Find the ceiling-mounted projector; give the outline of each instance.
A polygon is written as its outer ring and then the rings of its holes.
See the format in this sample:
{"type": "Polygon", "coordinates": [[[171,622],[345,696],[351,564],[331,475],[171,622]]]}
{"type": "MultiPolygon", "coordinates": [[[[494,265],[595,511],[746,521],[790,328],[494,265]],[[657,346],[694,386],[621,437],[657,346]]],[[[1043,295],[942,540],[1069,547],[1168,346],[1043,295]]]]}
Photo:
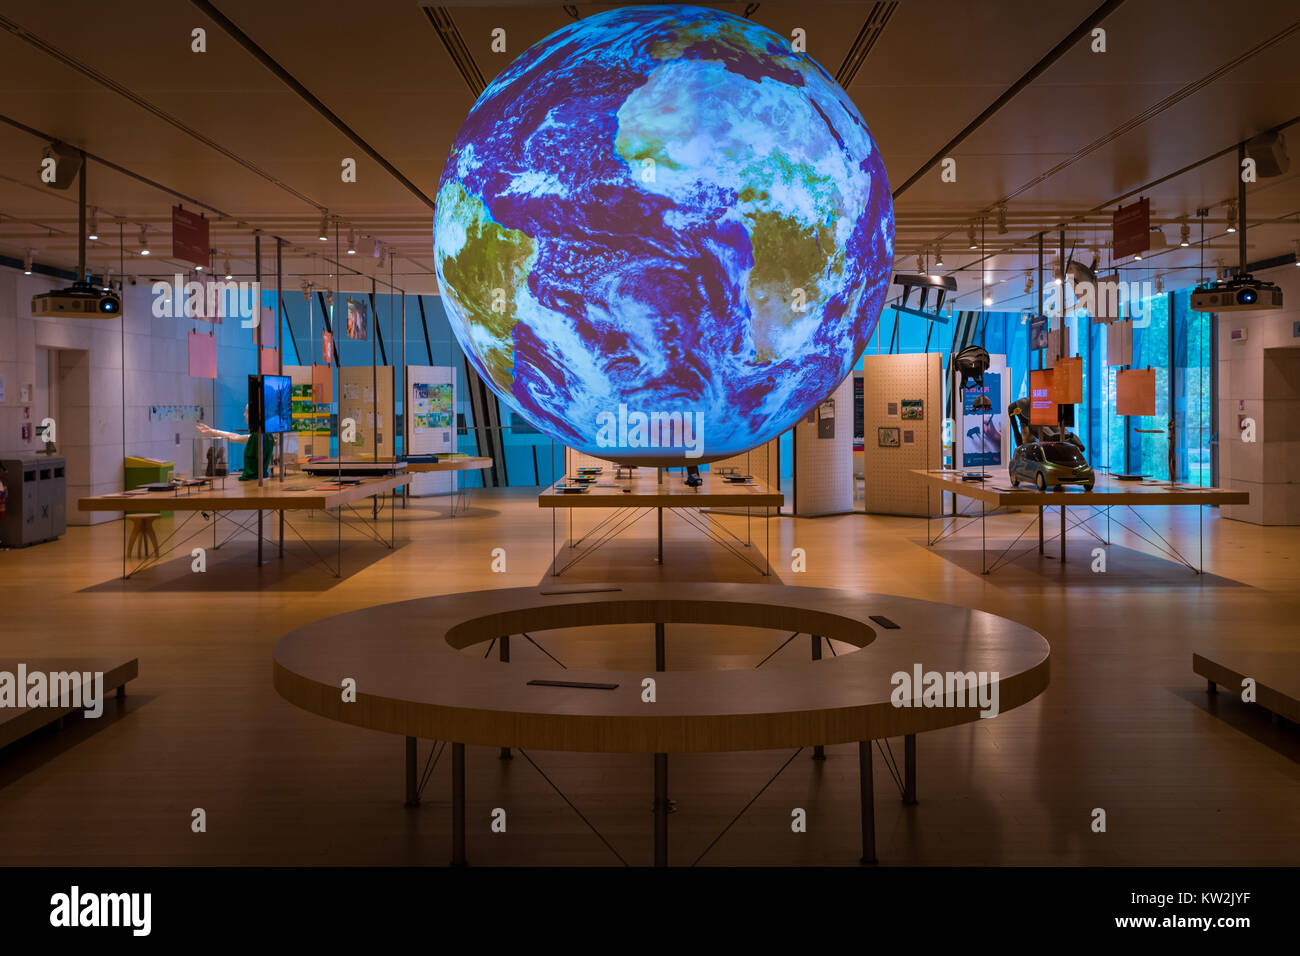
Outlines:
{"type": "Polygon", "coordinates": [[[1201,312],[1217,312],[1280,309],[1283,304],[1283,294],[1281,289],[1273,283],[1254,279],[1250,274],[1241,274],[1223,282],[1214,282],[1194,289],[1190,296],[1190,309],[1201,312]]]}
{"type": "Polygon", "coordinates": [[[78,282],[66,289],[34,295],[32,299],[32,315],[39,317],[68,316],[86,318],[110,318],[121,314],[121,297],[111,290],[101,289],[84,282],[78,282]]]}

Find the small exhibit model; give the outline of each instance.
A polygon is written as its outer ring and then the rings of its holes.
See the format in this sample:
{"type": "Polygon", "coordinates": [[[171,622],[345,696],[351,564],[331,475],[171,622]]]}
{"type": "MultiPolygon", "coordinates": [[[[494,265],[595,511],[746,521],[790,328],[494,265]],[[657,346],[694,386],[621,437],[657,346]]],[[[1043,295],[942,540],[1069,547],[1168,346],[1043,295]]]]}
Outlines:
{"type": "Polygon", "coordinates": [[[853,100],[814,59],[762,25],[718,10],[686,6],[635,6],[585,16],[527,49],[489,84],[460,128],[440,178],[433,232],[437,278],[450,325],[471,364],[504,402],[556,442],[617,463],[661,465],[701,464],[757,448],[801,420],[848,375],[875,328],[889,285],[895,214],[881,155],[853,100]]]}
{"type": "Polygon", "coordinates": [[[1033,483],[1040,492],[1050,487],[1057,489],[1066,484],[1082,485],[1085,491],[1091,491],[1096,480],[1093,470],[1084,457],[1079,447],[1071,443],[1060,441],[1034,441],[1019,445],[1014,452],[1009,468],[1009,474],[1012,486],[1017,488],[1023,482],[1033,483]]]}

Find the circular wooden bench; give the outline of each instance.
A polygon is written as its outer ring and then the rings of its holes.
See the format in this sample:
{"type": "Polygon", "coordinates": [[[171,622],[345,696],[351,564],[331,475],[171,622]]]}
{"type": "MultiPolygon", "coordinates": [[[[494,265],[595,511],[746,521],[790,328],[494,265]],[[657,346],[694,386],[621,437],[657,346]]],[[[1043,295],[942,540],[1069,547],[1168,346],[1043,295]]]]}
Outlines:
{"type": "MultiPolygon", "coordinates": [[[[1020,624],[981,611],[882,594],[768,585],[704,583],[484,590],[381,605],[332,617],[290,632],[274,648],[273,680],[279,694],[297,706],[331,719],[408,738],[408,796],[415,738],[450,741],[453,757],[453,863],[464,863],[464,748],[465,744],[566,751],[655,754],[657,791],[666,779],[667,754],[756,750],[858,742],[863,808],[863,861],[874,862],[874,813],[871,803],[870,741],[891,736],[909,737],[908,762],[915,761],[915,734],[981,719],[982,708],[972,700],[944,700],[937,706],[898,706],[895,675],[933,672],[981,677],[1000,714],[1024,704],[1047,687],[1049,646],[1039,634],[1020,624]],[[460,650],[511,634],[596,625],[644,625],[647,639],[654,628],[661,661],[664,631],[678,623],[754,627],[813,634],[848,643],[859,649],[828,659],[747,669],[695,671],[560,670],[547,662],[517,662],[506,666],[460,650]],[[343,681],[355,680],[355,702],[344,701],[343,681]],[[654,703],[645,701],[646,678],[654,680],[654,703]],[[567,686],[535,685],[530,681],[561,679],[567,686]],[[616,685],[613,689],[587,689],[571,684],[616,685]]],[[[656,862],[666,861],[666,809],[656,813],[656,862]]]]}

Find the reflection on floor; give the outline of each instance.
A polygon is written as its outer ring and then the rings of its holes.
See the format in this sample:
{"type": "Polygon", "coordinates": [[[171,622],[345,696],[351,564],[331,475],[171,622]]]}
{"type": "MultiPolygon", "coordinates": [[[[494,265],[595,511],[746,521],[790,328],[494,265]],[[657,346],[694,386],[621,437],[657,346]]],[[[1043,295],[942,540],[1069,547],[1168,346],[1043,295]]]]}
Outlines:
{"type": "MultiPolygon", "coordinates": [[[[449,756],[434,766],[419,809],[402,808],[402,741],[311,717],[279,699],[270,684],[270,647],[291,627],[353,608],[440,592],[538,584],[551,562],[551,522],[528,489],[476,492],[471,516],[447,519],[435,498],[396,512],[397,550],[356,541],[345,576],[295,587],[297,572],[240,561],[252,539],[213,566],[211,583],[193,587],[174,566],[157,581],[121,582],[121,525],[73,528],[58,542],[0,554],[0,657],[130,653],[141,659],[130,697],[95,723],[75,721],[0,753],[0,864],[439,864],[449,859],[449,756]],[[208,833],[190,832],[191,810],[207,810],[208,833]],[[505,548],[505,572],[491,572],[495,548],[505,548]]],[[[924,520],[859,516],[771,521],[773,582],[873,590],[977,607],[1028,623],[1053,643],[1052,685],[1039,699],[1004,716],[920,737],[919,806],[904,807],[879,755],[876,776],[878,852],[883,863],[982,864],[1283,864],[1300,859],[1300,778],[1295,729],[1276,726],[1226,693],[1209,703],[1191,668],[1191,647],[1210,634],[1281,645],[1295,641],[1300,604],[1300,530],[1221,521],[1211,509],[1205,519],[1206,577],[1152,556],[1141,542],[1117,533],[1104,574],[1090,571],[1091,544],[1065,565],[1034,554],[984,577],[960,538],[929,550],[924,520]],[[1089,829],[1096,807],[1107,809],[1107,833],[1089,829]],[[807,572],[790,569],[795,547],[807,552],[807,572]]],[[[702,865],[855,865],[857,836],[856,753],[832,746],[824,763],[801,753],[702,860],[702,865]],[[794,808],[807,810],[808,833],[790,831],[794,808]]],[[[469,748],[470,860],[477,864],[617,865],[618,861],[526,760],[500,761],[494,748],[469,748]],[[507,809],[507,833],[490,833],[490,813],[507,809]]],[[[629,863],[651,859],[650,758],[532,752],[528,754],[629,863]]],[[[670,782],[677,809],[669,822],[673,864],[691,864],[791,755],[789,751],[673,758],[670,782]]],[[[679,522],[665,520],[666,565],[657,566],[652,517],[573,570],[571,580],[762,580],[750,568],[679,522]]],[[[644,633],[550,632],[512,641],[512,659],[592,663],[643,666],[651,647],[644,633]]],[[[790,635],[728,628],[683,630],[669,637],[669,666],[754,666],[790,635]]],[[[1153,508],[1145,517],[1166,537],[1195,551],[1197,514],[1153,508]]],[[[1011,541],[1028,515],[992,518],[990,532],[1011,541]]],[[[767,666],[810,651],[806,636],[784,646],[767,666]]]]}

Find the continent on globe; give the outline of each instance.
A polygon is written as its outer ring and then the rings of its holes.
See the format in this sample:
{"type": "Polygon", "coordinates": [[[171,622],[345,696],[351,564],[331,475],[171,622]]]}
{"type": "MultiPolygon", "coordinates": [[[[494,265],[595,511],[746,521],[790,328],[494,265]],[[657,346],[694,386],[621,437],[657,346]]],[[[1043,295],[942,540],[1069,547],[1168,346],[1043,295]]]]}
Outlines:
{"type": "Polygon", "coordinates": [[[886,296],[893,255],[893,206],[884,166],[869,130],[851,99],[815,61],[760,25],[720,11],[687,5],[616,9],[577,21],[528,49],[486,88],[458,132],[439,184],[433,230],[436,271],[448,320],[471,365],[504,402],[556,441],[608,460],[647,465],[697,464],[745,452],[790,428],[848,375],[873,332],[886,296]]]}

